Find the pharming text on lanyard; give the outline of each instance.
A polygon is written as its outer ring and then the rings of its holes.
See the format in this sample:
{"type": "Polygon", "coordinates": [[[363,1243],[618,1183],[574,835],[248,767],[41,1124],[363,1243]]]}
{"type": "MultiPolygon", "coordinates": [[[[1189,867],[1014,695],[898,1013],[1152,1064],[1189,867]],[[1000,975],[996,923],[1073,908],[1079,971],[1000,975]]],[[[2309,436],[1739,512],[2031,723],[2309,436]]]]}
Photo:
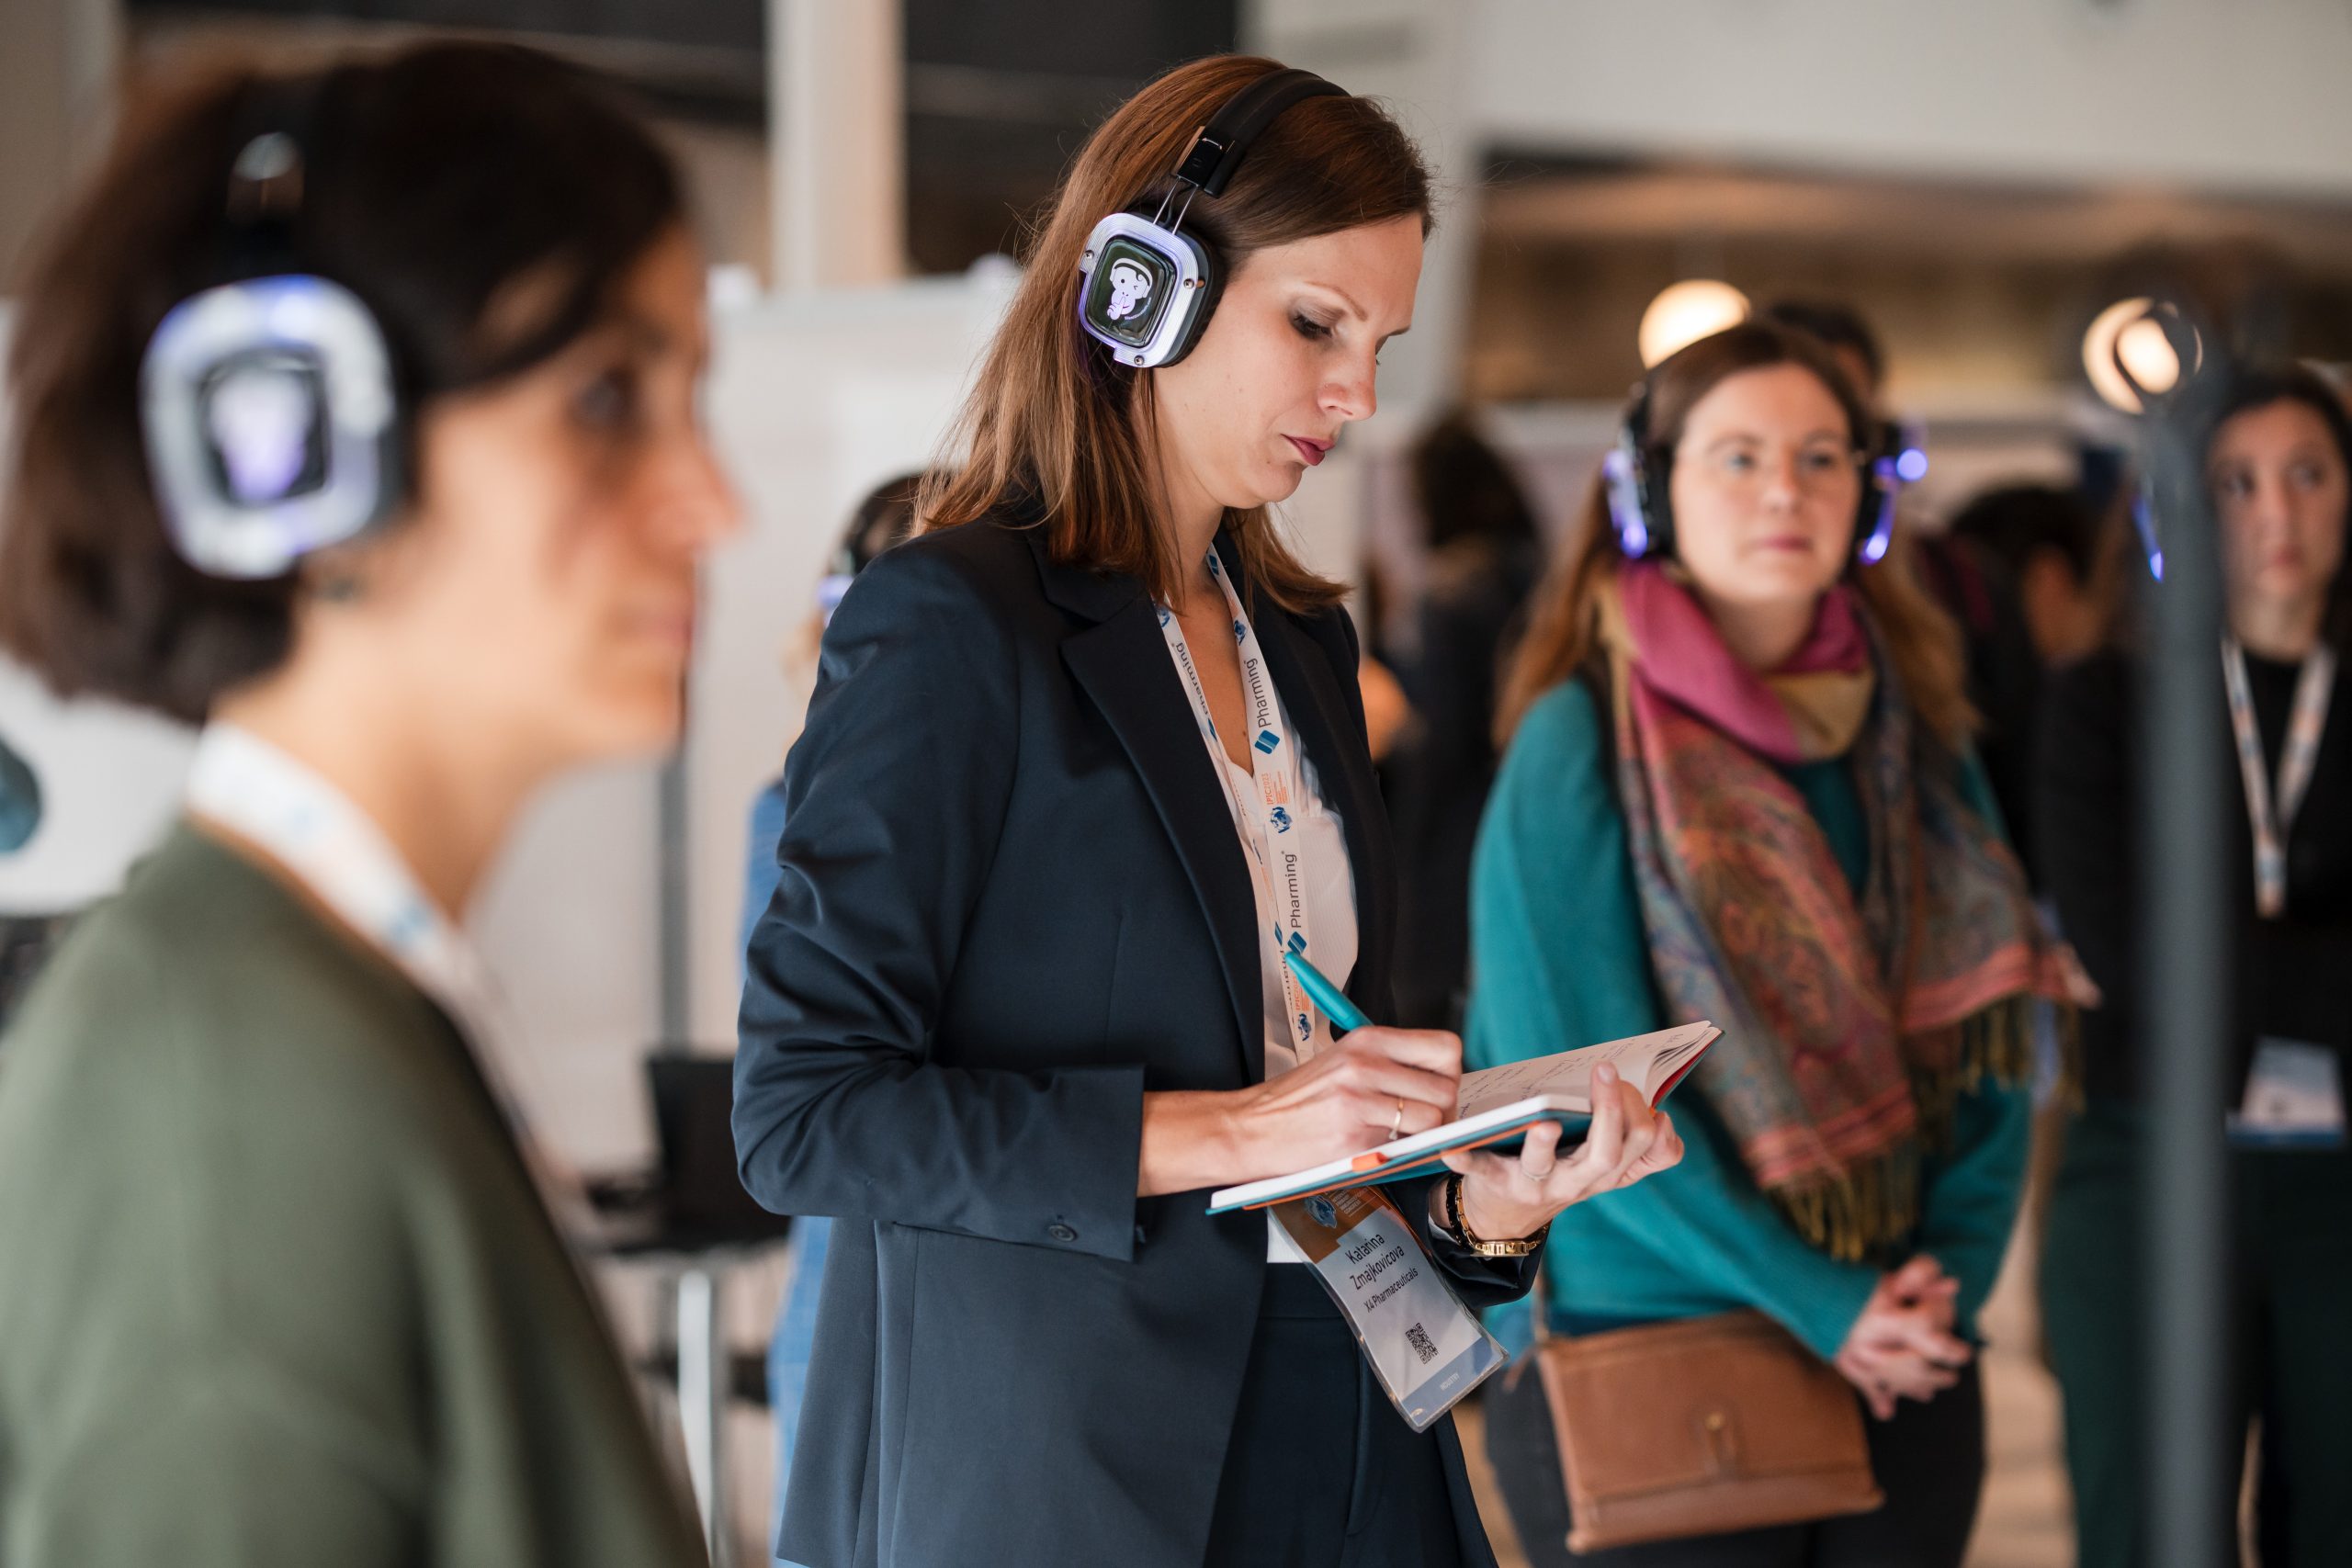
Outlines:
{"type": "Polygon", "coordinates": [[[1329,1040],[1329,1024],[1313,1007],[1280,954],[1285,946],[1309,957],[1306,878],[1302,844],[1291,836],[1304,785],[1302,759],[1284,723],[1260,643],[1233,587],[1214,551],[1205,564],[1225,594],[1238,653],[1250,717],[1251,774],[1258,799],[1246,801],[1235,789],[1221,742],[1217,739],[1204,683],[1172,609],[1157,606],[1162,632],[1182,675],[1199,728],[1235,817],[1258,889],[1275,921],[1275,950],[1263,957],[1281,977],[1292,1049],[1303,1062],[1329,1040]]]}

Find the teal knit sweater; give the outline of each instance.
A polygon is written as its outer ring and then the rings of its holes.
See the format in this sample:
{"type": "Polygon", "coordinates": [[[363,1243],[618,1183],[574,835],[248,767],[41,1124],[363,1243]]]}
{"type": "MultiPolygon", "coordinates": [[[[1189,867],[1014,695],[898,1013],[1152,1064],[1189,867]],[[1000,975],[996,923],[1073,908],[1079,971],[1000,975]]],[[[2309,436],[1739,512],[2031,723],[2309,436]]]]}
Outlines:
{"type": "MultiPolygon", "coordinates": [[[[1483,1067],[1666,1027],[1654,985],[1621,807],[1609,771],[1609,739],[1589,687],[1572,679],[1541,698],[1518,728],[1489,799],[1474,858],[1471,906],[1474,986],[1466,1031],[1467,1065],[1483,1067]]],[[[1881,1275],[1870,1266],[1838,1261],[1804,1240],[1758,1190],[1694,1077],[1668,1102],[1687,1152],[1675,1169],[1566,1211],[1554,1225],[1544,1272],[1552,1323],[1563,1332],[1583,1332],[1753,1307],[1775,1318],[1826,1359],[1834,1357],[1881,1275]]],[[[1973,1338],[1973,1321],[1996,1275],[2020,1199],[2030,1125],[2030,1091],[1988,1084],[1959,1100],[1951,1146],[1923,1170],[1921,1224],[1904,1255],[1928,1252],[1959,1281],[1958,1332],[1973,1338]]],[[[1867,830],[1857,789],[1841,760],[1788,769],[1852,885],[1867,874],[1867,830]]],[[[1990,791],[1971,763],[1973,802],[1991,815],[1990,791]]]]}

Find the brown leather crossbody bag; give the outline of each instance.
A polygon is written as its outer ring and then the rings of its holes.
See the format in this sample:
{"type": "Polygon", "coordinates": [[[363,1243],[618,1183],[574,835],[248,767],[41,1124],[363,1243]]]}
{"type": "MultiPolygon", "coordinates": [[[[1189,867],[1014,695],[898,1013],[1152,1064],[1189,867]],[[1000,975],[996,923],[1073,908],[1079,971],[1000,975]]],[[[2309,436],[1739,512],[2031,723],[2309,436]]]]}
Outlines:
{"type": "MultiPolygon", "coordinates": [[[[1884,1501],[1871,1467],[1860,1402],[1843,1378],[1765,1314],[1746,1311],[1567,1337],[1546,1332],[1540,1279],[1534,1303],[1538,1341],[1532,1352],[1555,1433],[1573,1524],[1566,1543],[1577,1553],[1652,1541],[1790,1524],[1874,1510],[1884,1501]]],[[[1507,1375],[1515,1381],[1528,1371],[1524,1359],[1507,1375]]]]}

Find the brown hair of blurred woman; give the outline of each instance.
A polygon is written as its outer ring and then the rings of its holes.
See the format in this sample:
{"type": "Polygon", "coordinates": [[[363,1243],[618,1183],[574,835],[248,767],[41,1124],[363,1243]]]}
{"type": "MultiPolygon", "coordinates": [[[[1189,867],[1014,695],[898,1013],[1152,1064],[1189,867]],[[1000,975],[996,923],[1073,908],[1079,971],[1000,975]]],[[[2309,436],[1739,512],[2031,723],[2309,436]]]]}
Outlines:
{"type": "MultiPolygon", "coordinates": [[[[1505,744],[1534,701],[1581,669],[1596,651],[1601,592],[1623,564],[1603,479],[1596,475],[1574,536],[1532,601],[1528,630],[1505,681],[1498,715],[1498,738],[1505,744]]],[[[1847,377],[1818,341],[1804,333],[1752,320],[1700,340],[1660,363],[1650,374],[1646,457],[1657,472],[1668,465],[1692,408],[1718,384],[1736,374],[1786,364],[1799,365],[1817,377],[1844,409],[1857,447],[1868,445],[1874,424],[1847,377]]],[[[1905,694],[1931,729],[1955,745],[1971,735],[1977,720],[1965,694],[1964,657],[1958,630],[1919,585],[1900,531],[1885,560],[1872,567],[1849,567],[1849,576],[1885,644],[1905,694]]]]}
{"type": "MultiPolygon", "coordinates": [[[[51,227],[21,284],[9,368],[17,423],[14,470],[0,506],[0,646],[40,671],[61,694],[100,694],[199,722],[221,693],[277,668],[290,649],[299,573],[254,582],[208,577],[180,558],[166,536],[151,483],[140,418],[140,373],[147,343],[174,305],[235,275],[237,242],[229,208],[232,171],[263,96],[283,92],[286,80],[236,67],[141,98],[103,167],[51,227]]],[[[408,407],[503,381],[554,356],[603,317],[619,283],[684,212],[674,169],[622,102],[588,73],[532,51],[464,42],[335,63],[301,86],[306,189],[285,242],[297,267],[331,276],[359,298],[384,329],[398,391],[408,407]]]]}
{"type": "MultiPolygon", "coordinates": [[[[1075,300],[1085,239],[1099,219],[1158,194],[1200,128],[1236,93],[1282,66],[1266,58],[1216,55],[1174,68],[1128,100],[1090,136],[1025,258],[1027,271],[957,424],[956,473],[927,488],[919,508],[924,530],[957,525],[1022,506],[1042,513],[1055,559],[1140,578],[1160,601],[1175,600],[1184,571],[1157,511],[1149,446],[1151,372],[1120,367],[1080,329],[1075,300]]],[[[1190,206],[1183,225],[1215,247],[1230,276],[1255,251],[1404,217],[1419,217],[1425,234],[1433,219],[1429,178],[1415,146],[1385,110],[1366,97],[1325,96],[1306,99],[1285,111],[1254,144],[1222,196],[1190,206]]],[[[1262,508],[1227,516],[1251,581],[1283,608],[1300,612],[1337,602],[1345,589],[1309,571],[1278,537],[1262,508]]]]}

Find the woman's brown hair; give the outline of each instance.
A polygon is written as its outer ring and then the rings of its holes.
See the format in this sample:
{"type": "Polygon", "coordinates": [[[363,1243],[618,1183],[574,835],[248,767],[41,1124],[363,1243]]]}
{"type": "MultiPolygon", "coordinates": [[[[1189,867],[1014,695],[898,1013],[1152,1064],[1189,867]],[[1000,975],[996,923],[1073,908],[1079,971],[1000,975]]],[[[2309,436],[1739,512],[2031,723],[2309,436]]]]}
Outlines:
{"type": "Polygon", "coordinates": [[[546,361],[606,316],[619,285],[653,244],[684,220],[681,186],[669,159],[637,116],[595,77],[546,55],[504,44],[436,42],[338,63],[300,77],[266,77],[251,70],[213,71],[139,94],[107,160],[54,224],[24,279],[8,368],[17,413],[16,457],[0,513],[0,642],[63,694],[98,694],[199,722],[222,693],[270,671],[289,654],[300,574],[246,582],[207,576],[181,559],[170,542],[151,484],[141,423],[140,380],[143,352],[167,310],[242,269],[228,206],[233,162],[277,107],[299,103],[304,188],[286,238],[292,266],[333,279],[363,300],[384,332],[399,393],[410,411],[444,395],[495,384],[546,361]]]}
{"type": "MultiPolygon", "coordinates": [[[[1498,742],[1506,745],[1524,715],[1544,694],[1584,667],[1597,653],[1600,597],[1623,563],[1609,509],[1606,482],[1597,475],[1577,531],[1531,603],[1529,628],[1507,673],[1498,708],[1498,742]]],[[[1902,692],[1932,730],[1949,745],[1960,745],[1973,732],[1977,719],[1965,694],[1964,655],[1958,629],[1919,585],[1900,532],[1886,559],[1870,568],[1849,569],[1850,579],[1887,648],[1902,692]]],[[[1801,333],[1762,321],[1747,321],[1697,341],[1659,364],[1650,374],[1646,459],[1655,473],[1666,472],[1692,408],[1719,383],[1736,374],[1783,364],[1796,364],[1819,378],[1843,408],[1858,446],[1867,443],[1872,425],[1868,412],[1826,348],[1801,333]]]]}
{"type": "MultiPolygon", "coordinates": [[[[1076,300],[1083,242],[1098,220],[1160,192],[1198,130],[1226,101],[1280,64],[1260,57],[1216,56],[1176,67],[1144,88],[1096,129],[1076,159],[1025,258],[1027,272],[985,359],[950,444],[968,448],[928,487],[920,505],[924,530],[958,525],[1017,509],[1041,514],[1054,559],[1140,578],[1159,600],[1178,599],[1185,570],[1160,516],[1148,450],[1152,373],[1121,367],[1079,326],[1076,300]]],[[[1216,247],[1230,276],[1254,251],[1400,218],[1417,217],[1426,233],[1432,217],[1429,175],[1414,145],[1382,107],[1363,97],[1320,96],[1294,105],[1253,144],[1224,195],[1193,202],[1184,227],[1216,247]]],[[[1278,538],[1263,508],[1227,513],[1252,581],[1280,605],[1299,612],[1336,603],[1343,588],[1310,572],[1278,538]]]]}

